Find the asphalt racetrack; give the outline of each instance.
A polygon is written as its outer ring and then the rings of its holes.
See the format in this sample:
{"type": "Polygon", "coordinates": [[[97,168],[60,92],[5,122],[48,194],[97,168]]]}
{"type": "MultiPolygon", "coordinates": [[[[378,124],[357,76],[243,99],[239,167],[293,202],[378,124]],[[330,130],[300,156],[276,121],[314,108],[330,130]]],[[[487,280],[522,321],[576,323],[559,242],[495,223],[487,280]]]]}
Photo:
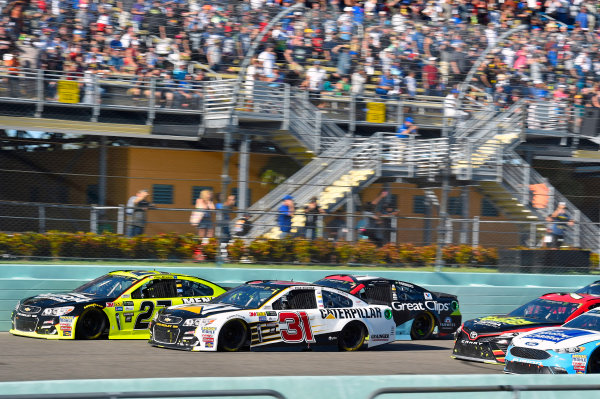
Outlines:
{"type": "Polygon", "coordinates": [[[130,378],[178,377],[276,376],[309,375],[346,375],[477,374],[502,374],[502,366],[460,361],[450,358],[453,340],[401,341],[368,350],[356,352],[242,352],[234,353],[190,352],[170,350],[151,347],[147,342],[138,340],[58,341],[19,337],[6,333],[0,333],[0,381],[58,380],[73,379],[130,378]]]}

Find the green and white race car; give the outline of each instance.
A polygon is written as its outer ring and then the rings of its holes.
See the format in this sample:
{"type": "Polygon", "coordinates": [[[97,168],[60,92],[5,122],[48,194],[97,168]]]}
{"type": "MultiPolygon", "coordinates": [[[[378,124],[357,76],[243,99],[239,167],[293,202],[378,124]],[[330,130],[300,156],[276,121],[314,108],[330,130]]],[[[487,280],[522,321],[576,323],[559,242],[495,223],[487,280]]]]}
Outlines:
{"type": "Polygon", "coordinates": [[[56,293],[42,294],[19,301],[12,314],[12,334],[22,336],[51,339],[97,339],[108,333],[109,339],[149,339],[148,325],[159,309],[180,304],[204,303],[225,292],[225,289],[213,283],[196,277],[159,271],[122,270],[111,272],[87,283],[68,293],[56,293]]]}

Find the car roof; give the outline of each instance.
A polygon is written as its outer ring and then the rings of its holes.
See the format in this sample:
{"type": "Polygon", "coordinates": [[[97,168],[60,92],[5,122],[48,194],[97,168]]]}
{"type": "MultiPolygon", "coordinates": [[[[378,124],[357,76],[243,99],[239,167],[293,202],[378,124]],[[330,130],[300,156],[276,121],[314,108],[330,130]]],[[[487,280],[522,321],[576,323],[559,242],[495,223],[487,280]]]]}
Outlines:
{"type": "Polygon", "coordinates": [[[559,293],[548,293],[541,296],[540,298],[548,300],[564,302],[573,303],[586,303],[592,301],[600,301],[600,297],[596,295],[585,294],[577,293],[563,293],[557,292],[559,293]]]}
{"type": "Polygon", "coordinates": [[[277,280],[252,280],[244,283],[250,285],[255,284],[275,288],[284,288],[292,286],[318,286],[315,284],[310,283],[293,281],[277,280]]]}

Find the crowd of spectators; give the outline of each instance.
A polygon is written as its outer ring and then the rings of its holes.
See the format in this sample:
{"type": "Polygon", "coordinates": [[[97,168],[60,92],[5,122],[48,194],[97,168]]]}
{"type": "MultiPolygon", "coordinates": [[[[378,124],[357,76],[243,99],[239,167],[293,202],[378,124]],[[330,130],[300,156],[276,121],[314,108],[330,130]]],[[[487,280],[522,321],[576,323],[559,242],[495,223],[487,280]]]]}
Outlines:
{"type": "MultiPolygon", "coordinates": [[[[247,82],[262,81],[305,88],[314,95],[371,95],[383,98],[418,95],[445,96],[461,82],[481,52],[489,45],[495,49],[474,78],[477,84],[490,93],[498,106],[505,106],[522,97],[565,100],[575,105],[600,107],[600,25],[597,21],[599,2],[578,0],[306,0],[305,8],[291,12],[267,33],[246,75],[247,82]],[[499,43],[499,35],[520,24],[526,24],[530,27],[499,43]]],[[[280,10],[293,4],[288,0],[244,0],[240,1],[186,0],[16,0],[3,3],[0,25],[0,55],[5,73],[17,73],[19,68],[41,68],[83,77],[86,72],[110,75],[128,75],[146,79],[155,78],[181,90],[178,98],[160,98],[165,102],[193,103],[196,99],[185,89],[209,77],[198,73],[198,67],[205,66],[216,73],[237,74],[241,62],[253,41],[280,10]]],[[[135,98],[149,94],[134,90],[130,92],[135,98]]]]}

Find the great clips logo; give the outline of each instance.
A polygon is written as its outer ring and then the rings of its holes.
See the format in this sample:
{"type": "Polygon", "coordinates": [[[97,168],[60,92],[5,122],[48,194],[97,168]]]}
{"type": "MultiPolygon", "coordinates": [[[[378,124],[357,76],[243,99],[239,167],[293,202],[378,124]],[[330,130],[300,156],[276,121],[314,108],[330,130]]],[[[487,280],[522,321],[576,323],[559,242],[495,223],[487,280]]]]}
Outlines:
{"type": "Polygon", "coordinates": [[[422,303],[420,302],[415,303],[407,302],[392,302],[392,308],[397,311],[422,311],[427,310],[439,312],[444,312],[450,310],[450,303],[440,303],[436,301],[426,301],[422,303]]]}

